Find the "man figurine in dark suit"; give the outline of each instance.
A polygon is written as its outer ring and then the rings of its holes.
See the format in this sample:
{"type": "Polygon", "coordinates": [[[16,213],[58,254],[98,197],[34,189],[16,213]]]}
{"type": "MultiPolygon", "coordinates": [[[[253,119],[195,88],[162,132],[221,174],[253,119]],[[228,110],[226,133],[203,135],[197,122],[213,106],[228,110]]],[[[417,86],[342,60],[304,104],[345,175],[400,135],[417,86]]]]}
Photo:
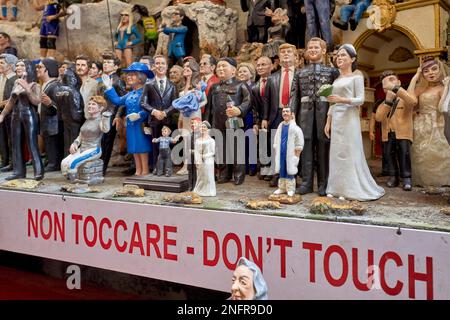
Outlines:
{"type": "Polygon", "coordinates": [[[57,98],[57,94],[60,88],[60,85],[57,79],[58,77],[58,65],[56,61],[49,58],[44,58],[37,66],[37,77],[43,83],[42,90],[40,120],[40,133],[44,140],[48,163],[45,168],[45,172],[60,171],[60,165],[63,158],[64,141],[63,130],[63,124],[61,114],[57,112],[57,108],[56,104],[57,98]]]}
{"type": "MultiPolygon", "coordinates": [[[[16,56],[8,53],[4,53],[0,55],[0,110],[4,108],[11,95],[14,84],[17,77],[15,71],[15,65],[18,60],[16,56]]],[[[11,134],[11,114],[8,114],[0,125],[0,150],[1,160],[0,171],[3,172],[11,171],[12,169],[9,159],[10,146],[9,146],[11,134]]]]}
{"type": "Polygon", "coordinates": [[[257,42],[264,43],[267,39],[267,27],[265,11],[267,7],[273,9],[270,0],[240,0],[242,12],[248,12],[247,23],[247,35],[248,37],[247,42],[251,43],[253,42],[257,42]]]}
{"type": "MultiPolygon", "coordinates": [[[[251,106],[250,93],[245,84],[237,80],[235,76],[237,64],[235,60],[231,58],[226,57],[220,59],[217,65],[217,72],[220,82],[212,87],[207,98],[208,102],[205,109],[205,119],[211,124],[213,129],[221,132],[223,141],[216,142],[216,145],[222,143],[223,147],[218,159],[218,176],[217,183],[225,183],[230,181],[233,175],[235,185],[239,185],[243,183],[245,178],[245,136],[243,130],[240,138],[238,130],[244,127],[244,119],[251,106]]],[[[216,136],[216,141],[221,138],[216,136]]]]}
{"type": "Polygon", "coordinates": [[[320,196],[325,196],[329,169],[329,154],[330,140],[325,136],[324,129],[326,122],[329,105],[325,97],[318,97],[317,93],[322,85],[328,84],[332,84],[339,75],[339,71],[335,68],[326,66],[324,62],[327,47],[326,42],[319,38],[311,38],[307,45],[305,57],[310,63],[297,72],[295,78],[295,92],[297,99],[291,101],[293,107],[295,105],[297,112],[296,120],[303,132],[305,141],[301,159],[301,172],[302,182],[297,192],[301,194],[305,194],[313,192],[314,170],[317,170],[317,180],[318,192],[320,196]]]}
{"type": "MultiPolygon", "coordinates": [[[[279,46],[279,54],[281,69],[271,75],[268,79],[265,90],[266,98],[264,101],[263,114],[261,124],[261,129],[268,129],[268,134],[267,155],[272,156],[272,133],[273,137],[279,125],[283,120],[282,115],[282,109],[285,107],[290,105],[290,100],[292,103],[292,109],[294,113],[297,108],[296,98],[294,82],[295,71],[295,57],[296,47],[290,44],[286,43],[279,46]]],[[[266,181],[270,181],[270,186],[274,187],[278,185],[278,175],[273,176],[273,164],[271,167],[271,171],[265,179],[266,181]]]]}
{"type": "MultiPolygon", "coordinates": [[[[112,113],[110,128],[109,132],[103,134],[101,145],[102,149],[102,154],[101,158],[103,161],[103,175],[105,175],[112,153],[115,138],[117,133],[117,129],[120,129],[121,121],[120,116],[121,112],[117,112],[122,106],[118,108],[107,99],[107,111],[112,113]]],[[[103,73],[107,75],[111,78],[113,87],[118,95],[118,96],[122,96],[126,94],[126,86],[124,82],[117,73],[118,68],[120,67],[121,61],[111,53],[106,53],[102,55],[103,63],[103,73]]],[[[106,89],[104,85],[99,84],[98,94],[103,96],[106,89]]]]}
{"type": "MultiPolygon", "coordinates": [[[[261,125],[262,118],[264,105],[266,98],[266,89],[268,77],[271,75],[273,65],[271,59],[268,57],[262,56],[257,60],[256,69],[259,79],[252,87],[253,107],[253,125],[254,131],[256,135],[260,134],[260,138],[264,133],[267,138],[267,131],[263,131],[259,132],[261,125]]],[[[265,176],[269,174],[270,164],[262,165],[259,161],[260,168],[260,172],[258,176],[259,179],[264,179],[265,176]]]]}
{"type": "MultiPolygon", "coordinates": [[[[170,116],[174,109],[172,106],[172,102],[179,96],[175,85],[168,79],[166,75],[168,67],[167,62],[165,57],[161,55],[156,55],[154,58],[155,65],[153,71],[155,74],[155,78],[151,81],[145,84],[141,100],[141,107],[149,113],[148,123],[152,133],[152,138],[160,138],[162,127],[165,125],[171,127],[170,116]]],[[[159,143],[153,143],[152,156],[154,165],[156,165],[159,153],[159,143]]]]}

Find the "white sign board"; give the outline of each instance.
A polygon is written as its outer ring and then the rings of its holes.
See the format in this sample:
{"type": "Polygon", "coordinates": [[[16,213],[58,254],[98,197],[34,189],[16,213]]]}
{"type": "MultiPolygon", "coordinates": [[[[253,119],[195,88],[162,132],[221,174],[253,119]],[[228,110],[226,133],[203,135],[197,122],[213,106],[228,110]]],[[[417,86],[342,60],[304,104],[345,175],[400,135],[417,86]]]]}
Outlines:
{"type": "Polygon", "coordinates": [[[184,284],[222,291],[230,291],[232,272],[239,257],[245,256],[259,265],[268,284],[270,299],[450,299],[450,234],[446,233],[394,228],[319,221],[218,211],[60,196],[1,190],[0,195],[0,249],[49,258],[184,284]]]}

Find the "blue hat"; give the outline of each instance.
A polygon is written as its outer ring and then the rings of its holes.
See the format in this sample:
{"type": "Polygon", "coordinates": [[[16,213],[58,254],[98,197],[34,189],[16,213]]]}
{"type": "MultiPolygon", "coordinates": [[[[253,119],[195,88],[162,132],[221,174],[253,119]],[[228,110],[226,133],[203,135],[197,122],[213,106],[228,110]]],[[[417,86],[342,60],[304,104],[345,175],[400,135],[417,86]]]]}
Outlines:
{"type": "Polygon", "coordinates": [[[154,78],[154,74],[153,73],[148,67],[146,64],[139,62],[133,62],[128,68],[121,70],[124,72],[141,72],[148,76],[147,77],[151,79],[154,78]]]}

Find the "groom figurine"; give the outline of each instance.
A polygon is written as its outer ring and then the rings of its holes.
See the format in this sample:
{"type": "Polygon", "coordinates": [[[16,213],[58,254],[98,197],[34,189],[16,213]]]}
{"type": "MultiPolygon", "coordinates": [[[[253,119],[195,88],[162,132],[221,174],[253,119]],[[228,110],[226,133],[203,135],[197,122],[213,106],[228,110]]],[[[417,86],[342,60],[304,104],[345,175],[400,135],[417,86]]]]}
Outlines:
{"type": "Polygon", "coordinates": [[[304,135],[304,146],[301,159],[301,172],[302,182],[300,186],[296,191],[302,195],[313,192],[313,186],[314,170],[317,170],[317,180],[318,192],[320,196],[325,196],[327,184],[329,167],[329,156],[330,140],[325,136],[324,129],[326,122],[329,105],[326,98],[318,96],[317,93],[322,85],[329,84],[331,85],[339,75],[339,70],[325,65],[324,61],[327,45],[325,41],[319,38],[311,38],[307,44],[305,57],[310,63],[296,73],[293,85],[293,89],[297,97],[290,100],[291,108],[297,112],[297,123],[300,127],[304,135]]]}

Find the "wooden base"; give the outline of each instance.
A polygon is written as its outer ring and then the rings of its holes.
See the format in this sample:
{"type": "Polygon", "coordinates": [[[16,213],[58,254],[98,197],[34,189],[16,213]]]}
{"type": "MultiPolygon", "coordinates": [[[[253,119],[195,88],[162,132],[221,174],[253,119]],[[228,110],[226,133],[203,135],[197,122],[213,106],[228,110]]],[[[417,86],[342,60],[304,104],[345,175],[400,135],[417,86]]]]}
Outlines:
{"type": "Polygon", "coordinates": [[[184,192],[188,190],[188,181],[187,176],[180,176],[174,175],[170,177],[160,176],[150,174],[145,176],[135,176],[126,178],[123,185],[132,184],[137,185],[141,188],[148,190],[161,191],[179,193],[184,192]]]}

